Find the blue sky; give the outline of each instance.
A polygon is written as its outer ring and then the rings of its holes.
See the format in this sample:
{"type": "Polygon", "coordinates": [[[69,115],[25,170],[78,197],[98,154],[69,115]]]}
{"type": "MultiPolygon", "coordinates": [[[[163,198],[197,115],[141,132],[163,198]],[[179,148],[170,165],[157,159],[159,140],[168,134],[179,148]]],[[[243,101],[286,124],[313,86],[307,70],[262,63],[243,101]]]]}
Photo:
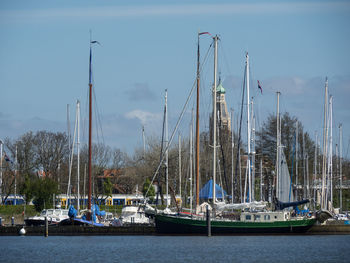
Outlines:
{"type": "MultiPolygon", "coordinates": [[[[350,2],[346,1],[64,1],[13,1],[0,2],[0,86],[0,138],[15,138],[30,130],[66,131],[66,105],[70,103],[72,120],[75,115],[75,100],[81,100],[83,119],[86,114],[88,79],[89,31],[103,45],[94,47],[93,61],[95,90],[105,143],[131,153],[141,144],[141,128],[144,124],[147,137],[160,136],[164,98],[164,90],[168,89],[170,128],[172,129],[195,79],[197,31],[207,31],[220,36],[219,51],[219,71],[225,87],[228,105],[238,114],[244,66],[244,52],[250,53],[252,93],[255,97],[258,121],[261,125],[267,114],[276,112],[276,91],[281,91],[281,110],[289,112],[300,119],[313,138],[316,130],[321,135],[323,110],[324,80],[328,75],[330,92],[334,97],[334,134],[337,141],[338,123],[343,123],[345,156],[350,138],[350,108],[348,102],[350,95],[350,2]],[[263,95],[258,93],[256,80],[260,80],[264,90],[263,95]]],[[[201,108],[208,112],[210,108],[210,86],[212,82],[212,67],[210,58],[203,71],[201,108]]],[[[201,50],[203,57],[212,40],[204,36],[201,41],[201,50]]],[[[189,109],[180,130],[183,134],[188,135],[189,109]]],[[[208,126],[206,116],[201,121],[202,130],[208,126]]]]}

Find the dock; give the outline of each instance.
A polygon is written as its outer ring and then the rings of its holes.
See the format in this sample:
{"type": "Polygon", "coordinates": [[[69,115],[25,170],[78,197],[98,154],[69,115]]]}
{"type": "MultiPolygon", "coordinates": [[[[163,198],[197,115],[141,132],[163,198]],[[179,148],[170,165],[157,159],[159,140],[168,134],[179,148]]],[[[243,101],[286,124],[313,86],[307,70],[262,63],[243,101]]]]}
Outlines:
{"type": "MultiPolygon", "coordinates": [[[[50,226],[48,232],[48,236],[109,236],[132,235],[157,235],[156,231],[154,226],[135,225],[125,226],[108,226],[104,227],[82,226],[76,226],[50,226]]],[[[315,225],[307,232],[299,235],[350,235],[350,225],[330,224],[332,225],[315,225]]],[[[20,225],[13,226],[0,226],[0,236],[15,236],[19,235],[19,231],[24,226],[20,225]]],[[[31,236],[44,236],[45,232],[45,226],[25,226],[26,235],[31,236]]]]}
{"type": "MultiPolygon", "coordinates": [[[[76,226],[72,225],[70,226],[50,226],[48,230],[48,235],[55,236],[95,236],[118,235],[155,235],[155,226],[144,226],[140,225],[126,226],[120,226],[116,227],[112,226],[101,227],[85,226],[76,226]]],[[[4,226],[0,227],[0,236],[12,236],[19,235],[19,231],[24,226],[20,225],[14,226],[4,226]]],[[[45,226],[25,226],[26,235],[31,236],[44,236],[45,232],[45,226]]]]}

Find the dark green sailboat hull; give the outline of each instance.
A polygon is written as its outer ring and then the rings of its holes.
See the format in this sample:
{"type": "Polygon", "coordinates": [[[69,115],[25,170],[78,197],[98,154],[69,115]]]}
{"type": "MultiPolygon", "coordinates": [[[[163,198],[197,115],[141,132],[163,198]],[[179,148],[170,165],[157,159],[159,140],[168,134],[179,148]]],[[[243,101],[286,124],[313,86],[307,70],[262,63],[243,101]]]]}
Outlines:
{"type": "MultiPolygon", "coordinates": [[[[245,234],[272,234],[295,233],[303,233],[308,231],[317,220],[313,218],[308,219],[283,221],[269,222],[248,222],[216,220],[211,220],[211,234],[216,235],[245,234]]],[[[156,232],[160,234],[178,234],[187,235],[196,234],[203,235],[207,234],[208,228],[205,220],[162,215],[155,215],[156,232]]]]}

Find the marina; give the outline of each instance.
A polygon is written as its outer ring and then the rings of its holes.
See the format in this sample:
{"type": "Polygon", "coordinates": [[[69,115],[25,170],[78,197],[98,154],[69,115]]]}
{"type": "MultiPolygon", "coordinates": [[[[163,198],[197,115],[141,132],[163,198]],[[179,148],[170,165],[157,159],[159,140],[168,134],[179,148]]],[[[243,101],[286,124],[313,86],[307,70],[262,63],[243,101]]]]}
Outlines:
{"type": "Polygon", "coordinates": [[[253,1],[150,1],[79,1],[72,3],[67,0],[29,3],[19,0],[0,5],[0,32],[4,39],[0,49],[1,106],[0,111],[0,262],[215,262],[254,262],[337,263],[350,262],[350,110],[348,101],[350,97],[349,46],[350,3],[344,0],[253,1]]]}

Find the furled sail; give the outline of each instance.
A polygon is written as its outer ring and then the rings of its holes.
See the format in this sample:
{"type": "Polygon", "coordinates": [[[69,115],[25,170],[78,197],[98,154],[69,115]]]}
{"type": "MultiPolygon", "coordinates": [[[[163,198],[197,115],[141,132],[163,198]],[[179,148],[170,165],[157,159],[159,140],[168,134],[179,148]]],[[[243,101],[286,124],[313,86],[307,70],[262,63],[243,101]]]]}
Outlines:
{"type": "Polygon", "coordinates": [[[291,180],[289,172],[288,167],[283,149],[280,149],[280,156],[279,160],[280,160],[278,180],[278,188],[276,191],[276,196],[279,201],[284,202],[293,202],[294,200],[291,184],[291,180]]]}

